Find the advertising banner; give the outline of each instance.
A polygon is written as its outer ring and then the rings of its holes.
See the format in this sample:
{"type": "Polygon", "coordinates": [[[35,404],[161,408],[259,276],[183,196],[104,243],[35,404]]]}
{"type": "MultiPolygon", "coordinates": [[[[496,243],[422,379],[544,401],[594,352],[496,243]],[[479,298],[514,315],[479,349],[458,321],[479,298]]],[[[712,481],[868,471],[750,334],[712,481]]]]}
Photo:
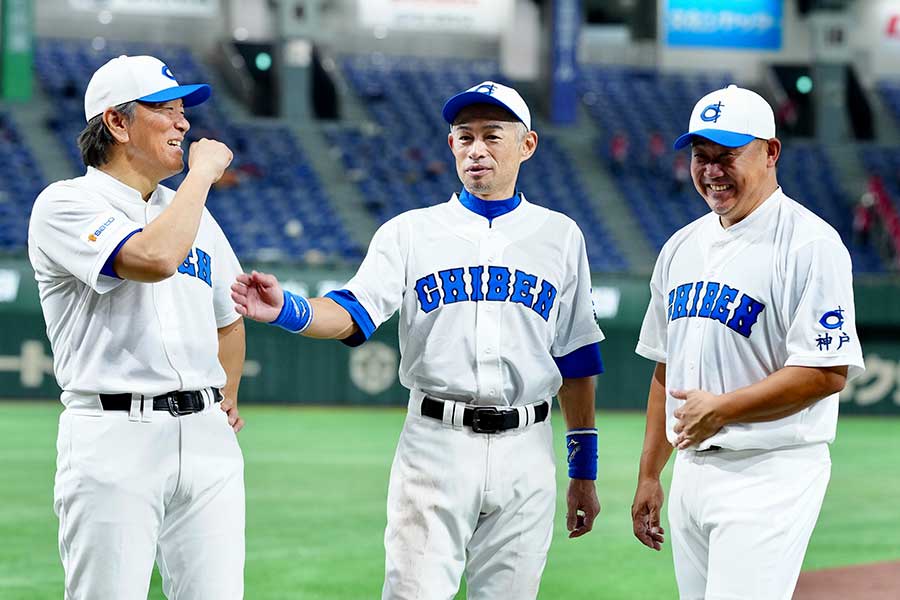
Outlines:
{"type": "Polygon", "coordinates": [[[158,16],[209,17],[219,14],[219,0],[69,0],[70,6],[77,10],[90,11],[95,12],[104,10],[114,14],[142,14],[158,16]]]}
{"type": "Polygon", "coordinates": [[[782,43],[782,0],[733,0],[727,3],[716,0],[666,0],[662,23],[665,32],[663,38],[668,46],[702,47],[759,50],[780,50],[782,43]]]}
{"type": "Polygon", "coordinates": [[[498,34],[512,16],[513,0],[358,0],[358,11],[361,25],[365,27],[382,27],[395,30],[434,31],[484,34],[498,34]]]}

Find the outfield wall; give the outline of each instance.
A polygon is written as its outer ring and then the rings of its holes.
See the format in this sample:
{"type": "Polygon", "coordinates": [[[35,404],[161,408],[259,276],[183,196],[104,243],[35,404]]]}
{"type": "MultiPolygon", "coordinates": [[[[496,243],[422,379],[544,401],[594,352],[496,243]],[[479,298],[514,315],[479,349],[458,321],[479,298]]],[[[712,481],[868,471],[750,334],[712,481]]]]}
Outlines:
{"type": "MultiPolygon", "coordinates": [[[[246,402],[354,405],[359,404],[401,405],[406,402],[406,392],[398,382],[397,316],[381,326],[367,343],[353,350],[338,342],[303,339],[269,326],[247,322],[247,355],[240,399],[246,402]]],[[[46,398],[58,396],[35,283],[29,265],[22,261],[0,259],[0,385],[3,397],[46,398]]],[[[646,277],[597,275],[594,279],[595,307],[607,338],[601,346],[607,373],[598,379],[598,406],[602,409],[641,409],[645,405],[648,382],[654,364],[634,354],[633,350],[649,295],[646,277]]],[[[859,329],[868,370],[842,393],[843,413],[900,414],[900,310],[895,303],[900,294],[900,281],[873,280],[856,282],[859,329]]],[[[307,295],[318,295],[340,286],[353,274],[348,271],[300,269],[270,266],[264,268],[278,275],[288,288],[307,295]]]]}

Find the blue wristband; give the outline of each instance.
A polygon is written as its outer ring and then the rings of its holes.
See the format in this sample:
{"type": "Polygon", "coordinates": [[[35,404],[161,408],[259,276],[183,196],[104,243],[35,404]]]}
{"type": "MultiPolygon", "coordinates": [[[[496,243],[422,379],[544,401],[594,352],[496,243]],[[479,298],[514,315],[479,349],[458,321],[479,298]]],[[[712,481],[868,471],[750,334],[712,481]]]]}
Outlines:
{"type": "Polygon", "coordinates": [[[304,297],[284,290],[283,307],[279,315],[275,320],[270,322],[270,324],[280,327],[292,333],[301,333],[308,327],[312,320],[313,316],[313,311],[309,301],[304,297]]]}
{"type": "Polygon", "coordinates": [[[596,428],[571,429],[567,434],[566,443],[568,458],[568,474],[570,478],[575,479],[596,480],[598,469],[598,432],[596,428]]]}

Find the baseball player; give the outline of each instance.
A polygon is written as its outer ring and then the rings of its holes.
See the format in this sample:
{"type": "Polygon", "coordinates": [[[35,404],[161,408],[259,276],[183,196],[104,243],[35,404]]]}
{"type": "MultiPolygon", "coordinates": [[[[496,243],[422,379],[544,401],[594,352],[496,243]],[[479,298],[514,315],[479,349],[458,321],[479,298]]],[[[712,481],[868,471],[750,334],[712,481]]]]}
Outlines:
{"type": "Polygon", "coordinates": [[[243,459],[235,434],[244,425],[237,408],[238,386],[244,358],[244,327],[230,300],[230,285],[241,267],[221,229],[204,207],[209,189],[233,159],[228,147],[206,138],[191,144],[189,172],[176,192],[158,182],[183,170],[183,142],[189,127],[183,109],[206,101],[211,89],[205,84],[180,86],[164,62],[149,56],[120,56],[103,65],[91,78],[85,94],[86,127],[78,140],[87,171],[84,176],[51,184],[35,200],[27,239],[65,410],[60,414],[54,508],[59,518],[59,549],[65,573],[66,600],[146,600],[155,557],[167,597],[181,600],[240,599],[243,595],[244,529],[243,459]]]}
{"type": "Polygon", "coordinates": [[[651,294],[636,353],[658,363],[650,383],[645,440],[632,512],[634,533],[643,544],[658,550],[665,539],[659,517],[664,498],[659,476],[673,450],[677,449],[668,509],[676,577],[682,600],[790,600],[830,476],[829,444],[835,437],[839,390],[865,368],[856,331],[850,255],[833,227],[784,194],[777,182],[776,166],[781,150],[770,105],[756,93],[733,85],[702,97],[692,112],[689,131],[676,140],[675,149],[690,145],[692,182],[712,211],[674,234],[661,250],[650,282],[651,294]]]}
{"type": "Polygon", "coordinates": [[[465,571],[469,599],[535,599],[551,538],[556,492],[550,411],[552,396],[558,395],[568,429],[569,482],[567,526],[572,538],[588,533],[600,508],[596,495],[597,435],[594,426],[594,376],[602,371],[598,342],[604,339],[592,312],[590,272],[581,231],[570,218],[528,202],[515,188],[520,165],[534,154],[538,141],[527,106],[516,90],[488,81],[450,98],[442,112],[451,127],[448,139],[464,189],[444,203],[402,214],[383,224],[374,236],[365,260],[345,288],[311,300],[283,291],[273,276],[256,272],[240,276],[232,289],[239,314],[315,338],[337,338],[352,346],[364,342],[380,324],[400,310],[400,382],[410,390],[408,412],[391,471],[387,505],[385,599],[452,600],[465,571]]]}

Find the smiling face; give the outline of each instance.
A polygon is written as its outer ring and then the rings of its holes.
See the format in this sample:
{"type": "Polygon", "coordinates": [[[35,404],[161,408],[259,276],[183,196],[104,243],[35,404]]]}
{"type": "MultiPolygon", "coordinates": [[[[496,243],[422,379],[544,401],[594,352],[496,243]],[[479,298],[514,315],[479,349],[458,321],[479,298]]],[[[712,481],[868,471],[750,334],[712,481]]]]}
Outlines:
{"type": "Polygon", "coordinates": [[[185,117],[182,99],[177,99],[168,102],[160,103],[139,103],[133,120],[128,127],[128,140],[124,147],[126,158],[134,169],[158,181],[181,172],[184,167],[184,151],[181,147],[190,125],[185,117]]]}
{"type": "Polygon", "coordinates": [[[537,146],[537,133],[525,130],[525,125],[502,107],[488,104],[475,104],[462,109],[454,121],[447,140],[454,155],[459,178],[469,192],[484,200],[501,200],[513,197],[520,164],[532,156],[537,146]]]}
{"type": "Polygon", "coordinates": [[[726,228],[740,221],[748,215],[778,188],[775,167],[782,146],[776,137],[769,140],[756,139],[746,145],[734,148],[720,145],[697,135],[692,143],[691,172],[695,187],[713,212],[719,215],[721,223],[726,228]]]}

